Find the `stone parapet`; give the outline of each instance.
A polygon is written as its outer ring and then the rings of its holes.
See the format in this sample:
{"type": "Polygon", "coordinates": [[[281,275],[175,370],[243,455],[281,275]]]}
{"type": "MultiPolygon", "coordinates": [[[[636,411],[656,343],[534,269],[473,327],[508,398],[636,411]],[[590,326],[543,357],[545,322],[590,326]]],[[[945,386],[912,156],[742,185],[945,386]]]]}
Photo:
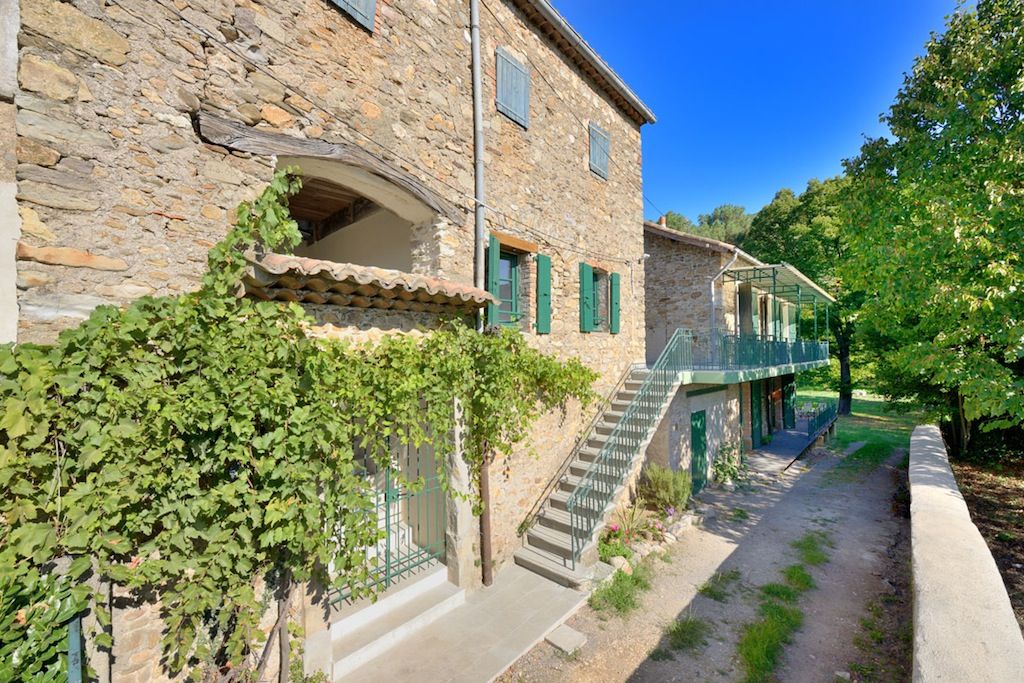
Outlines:
{"type": "Polygon", "coordinates": [[[948,457],[939,429],[932,424],[915,428],[911,439],[909,473],[911,500],[912,553],[914,600],[914,652],[913,680],[922,682],[947,681],[960,683],[981,682],[992,683],[1024,680],[1024,641],[999,572],[989,549],[971,518],[948,462],[948,457]]]}

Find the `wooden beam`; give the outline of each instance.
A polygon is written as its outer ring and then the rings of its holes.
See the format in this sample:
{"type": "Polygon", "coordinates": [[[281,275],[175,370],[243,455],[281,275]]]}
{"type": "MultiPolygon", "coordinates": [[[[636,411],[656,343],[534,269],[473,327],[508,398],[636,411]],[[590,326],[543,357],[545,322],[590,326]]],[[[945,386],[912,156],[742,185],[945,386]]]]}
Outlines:
{"type": "Polygon", "coordinates": [[[321,140],[298,138],[251,127],[241,123],[216,116],[201,110],[196,116],[196,126],[201,139],[216,145],[263,156],[294,156],[333,160],[374,174],[406,191],[434,211],[450,219],[456,224],[461,224],[464,215],[456,211],[456,207],[436,194],[414,176],[393,166],[374,154],[354,144],[341,142],[332,143],[321,140]]]}
{"type": "Polygon", "coordinates": [[[526,240],[512,235],[492,230],[489,233],[494,236],[502,246],[523,253],[538,253],[540,249],[538,244],[526,240]]]}

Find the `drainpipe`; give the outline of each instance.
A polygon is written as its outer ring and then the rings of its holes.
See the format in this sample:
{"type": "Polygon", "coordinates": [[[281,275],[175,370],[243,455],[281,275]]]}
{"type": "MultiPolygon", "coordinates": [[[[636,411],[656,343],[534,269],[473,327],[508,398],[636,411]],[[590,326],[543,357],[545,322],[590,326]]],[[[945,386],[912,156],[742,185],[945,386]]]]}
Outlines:
{"type": "MultiPolygon", "coordinates": [[[[479,289],[485,289],[485,252],[484,247],[486,236],[485,209],[484,147],[482,114],[482,86],[481,71],[479,5],[478,0],[470,0],[471,59],[473,110],[474,161],[475,237],[474,285],[479,289]]],[[[489,461],[485,452],[480,468],[479,491],[482,509],[480,517],[480,543],[482,582],[486,587],[493,583],[492,563],[490,499],[489,490],[489,461]]],[[[482,332],[484,325],[484,308],[477,317],[477,329],[482,332]]]]}
{"type": "Polygon", "coordinates": [[[710,323],[709,328],[710,332],[709,341],[709,346],[712,353],[711,361],[718,361],[718,344],[712,341],[717,332],[716,305],[716,292],[715,285],[718,280],[731,268],[738,258],[738,252],[734,248],[731,260],[709,280],[710,294],[710,323]]]}

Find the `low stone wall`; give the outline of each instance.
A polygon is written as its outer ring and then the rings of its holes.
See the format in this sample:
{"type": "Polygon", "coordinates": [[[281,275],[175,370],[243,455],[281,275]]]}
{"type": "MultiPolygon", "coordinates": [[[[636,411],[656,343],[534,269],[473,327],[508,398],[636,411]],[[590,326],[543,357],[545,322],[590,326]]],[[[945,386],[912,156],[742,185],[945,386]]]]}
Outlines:
{"type": "Polygon", "coordinates": [[[1024,642],[998,569],[984,540],[973,522],[949,465],[947,453],[938,428],[932,424],[915,428],[911,441],[909,473],[911,497],[912,555],[914,595],[914,681],[1005,682],[1024,680],[1024,642]]]}

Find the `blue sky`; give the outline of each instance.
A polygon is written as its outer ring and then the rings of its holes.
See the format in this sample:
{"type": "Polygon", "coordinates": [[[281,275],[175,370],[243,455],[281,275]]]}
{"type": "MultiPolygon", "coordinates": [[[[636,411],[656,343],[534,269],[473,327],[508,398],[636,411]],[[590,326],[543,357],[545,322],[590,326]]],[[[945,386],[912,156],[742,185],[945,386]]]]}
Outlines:
{"type": "Polygon", "coordinates": [[[693,219],[723,203],[741,204],[754,213],[785,186],[800,192],[810,178],[831,176],[841,172],[841,160],[856,155],[865,135],[874,137],[886,132],[878,118],[888,107],[932,31],[942,31],[945,17],[956,8],[955,0],[657,0],[624,3],[607,0],[552,0],[553,4],[653,110],[659,122],[643,128],[644,175],[645,217],[654,218],[662,211],[675,210],[693,219]]]}

